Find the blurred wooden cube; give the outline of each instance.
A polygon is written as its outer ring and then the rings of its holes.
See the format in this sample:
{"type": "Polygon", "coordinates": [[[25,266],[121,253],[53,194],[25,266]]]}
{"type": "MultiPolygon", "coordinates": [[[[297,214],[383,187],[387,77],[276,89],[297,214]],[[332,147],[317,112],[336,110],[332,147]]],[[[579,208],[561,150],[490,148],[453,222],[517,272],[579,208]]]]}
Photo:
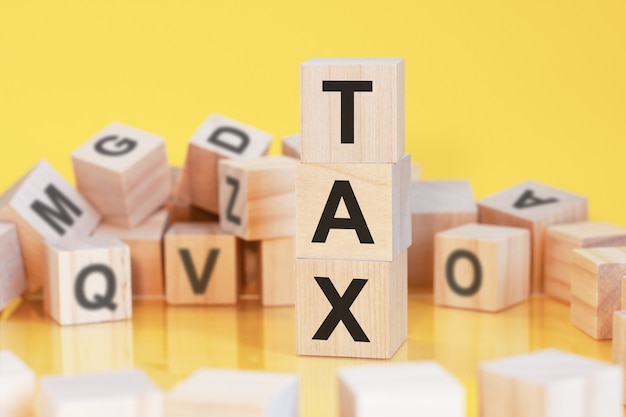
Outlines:
{"type": "Polygon", "coordinates": [[[411,185],[411,203],[412,243],[408,252],[408,281],[410,289],[433,290],[434,271],[433,267],[434,257],[434,242],[436,233],[468,223],[476,223],[478,219],[478,213],[471,186],[468,180],[427,180],[422,181],[413,181],[411,185]]]}
{"type": "Polygon", "coordinates": [[[72,153],[72,159],[77,187],[81,192],[103,216],[104,221],[123,227],[132,228],[138,225],[167,201],[171,193],[170,169],[168,165],[164,138],[120,123],[111,123],[72,153]]]}
{"type": "Polygon", "coordinates": [[[223,160],[219,164],[219,179],[220,226],[226,231],[231,232],[244,240],[258,240],[295,235],[296,222],[295,217],[295,172],[297,162],[292,158],[281,156],[223,160]]]}
{"type": "Polygon", "coordinates": [[[593,338],[598,339],[612,339],[612,323],[614,312],[621,309],[622,280],[626,273],[626,247],[619,248],[600,248],[578,249],[573,251],[571,279],[571,319],[573,324],[593,338]]]}
{"type": "Polygon", "coordinates": [[[396,417],[425,416],[466,417],[466,396],[464,386],[438,363],[433,361],[410,362],[344,367],[340,367],[337,372],[339,381],[339,408],[341,417],[373,417],[387,415],[396,417]]]}
{"type": "Polygon", "coordinates": [[[84,237],[47,240],[47,261],[49,273],[48,280],[44,288],[44,308],[47,314],[61,325],[69,325],[128,319],[132,318],[131,265],[129,247],[118,239],[103,237],[84,237]]]}
{"type": "Polygon", "coordinates": [[[585,197],[532,181],[526,181],[478,201],[480,223],[527,228],[531,233],[531,291],[540,292],[544,290],[543,269],[544,241],[546,228],[552,225],[585,221],[588,221],[588,203],[585,197]]]}
{"type": "Polygon", "coordinates": [[[73,417],[78,416],[101,417],[163,417],[163,393],[146,375],[143,371],[137,369],[116,371],[101,373],[54,376],[46,376],[41,378],[39,384],[40,397],[39,402],[39,417],[73,417]]]}
{"type": "Polygon", "coordinates": [[[622,370],[617,366],[611,364],[556,350],[548,349],[506,358],[498,359],[482,363],[479,368],[480,417],[592,417],[623,417],[622,403],[623,379],[622,370]]]}
{"type": "Polygon", "coordinates": [[[130,247],[132,290],[133,296],[141,298],[164,298],[163,251],[163,238],[168,222],[168,210],[162,209],[152,215],[141,224],[131,229],[123,228],[110,223],[102,223],[96,230],[93,235],[98,236],[118,238],[130,247]]]}
{"type": "Polygon", "coordinates": [[[395,163],[402,159],[405,153],[405,127],[404,58],[372,58],[368,59],[348,58],[330,58],[328,59],[311,59],[300,65],[301,83],[301,106],[302,162],[313,163],[395,163]]]}
{"type": "Polygon", "coordinates": [[[509,227],[477,224],[466,224],[437,234],[435,240],[435,270],[434,301],[436,305],[495,312],[509,307],[526,300],[529,295],[530,271],[530,244],[529,233],[526,229],[509,227]]]}
{"type": "Polygon", "coordinates": [[[291,157],[295,159],[300,160],[301,152],[301,139],[300,134],[293,134],[295,135],[286,136],[282,138],[281,143],[281,151],[282,155],[291,157]]]}
{"type": "Polygon", "coordinates": [[[570,279],[572,264],[573,250],[582,248],[626,246],[626,228],[606,222],[581,222],[575,223],[551,226],[546,230],[544,268],[545,292],[558,300],[568,303],[570,302],[570,279]]]}
{"type": "MultiPolygon", "coordinates": [[[[622,367],[624,374],[624,381],[623,402],[626,406],[626,310],[614,312],[613,327],[612,357],[614,363],[622,367]]],[[[626,306],[622,306],[623,310],[626,306]]]]}
{"type": "Polygon", "coordinates": [[[272,139],[271,135],[255,128],[217,114],[212,114],[203,122],[190,139],[185,164],[182,175],[183,187],[182,193],[188,192],[190,200],[196,206],[212,213],[219,214],[218,163],[220,159],[247,158],[258,157],[267,153],[272,139]]]}
{"type": "Polygon", "coordinates": [[[21,295],[26,290],[27,286],[23,260],[16,227],[11,223],[0,222],[0,311],[21,295]]]}
{"type": "Polygon", "coordinates": [[[87,236],[93,231],[100,221],[100,214],[52,167],[44,160],[42,160],[0,197],[0,221],[10,222],[15,224],[19,238],[28,284],[27,292],[32,292],[41,287],[47,275],[44,240],[62,237],[87,236]]]}
{"type": "Polygon", "coordinates": [[[0,416],[5,417],[32,417],[34,409],[33,404],[35,400],[36,386],[36,375],[34,371],[18,357],[12,352],[8,350],[0,350],[0,416]]]}
{"type": "Polygon", "coordinates": [[[298,377],[294,374],[287,374],[244,370],[210,369],[205,368],[198,370],[184,380],[173,387],[167,394],[165,404],[165,417],[235,416],[244,417],[296,417],[298,413],[298,377]]]}
{"type": "Polygon", "coordinates": [[[295,237],[290,236],[281,238],[265,239],[260,241],[261,285],[261,298],[263,306],[293,306],[295,301],[295,284],[296,280],[295,253],[295,237]]]}
{"type": "Polygon", "coordinates": [[[237,300],[237,250],[236,237],[222,229],[218,223],[176,223],[167,230],[164,238],[166,298],[168,304],[235,304],[237,300]]]}

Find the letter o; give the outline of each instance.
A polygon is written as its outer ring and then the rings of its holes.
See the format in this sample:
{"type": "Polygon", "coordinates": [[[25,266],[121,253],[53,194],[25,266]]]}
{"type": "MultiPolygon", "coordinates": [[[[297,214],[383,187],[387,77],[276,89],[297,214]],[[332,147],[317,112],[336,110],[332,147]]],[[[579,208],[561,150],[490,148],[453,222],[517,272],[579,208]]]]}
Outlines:
{"type": "Polygon", "coordinates": [[[448,256],[446,263],[446,280],[448,285],[457,295],[467,297],[473,296],[480,290],[482,283],[482,268],[479,260],[473,252],[463,249],[457,249],[448,256]],[[469,260],[472,265],[474,271],[474,275],[472,283],[469,287],[462,287],[458,284],[454,275],[454,268],[457,261],[462,258],[465,258],[469,260]]]}

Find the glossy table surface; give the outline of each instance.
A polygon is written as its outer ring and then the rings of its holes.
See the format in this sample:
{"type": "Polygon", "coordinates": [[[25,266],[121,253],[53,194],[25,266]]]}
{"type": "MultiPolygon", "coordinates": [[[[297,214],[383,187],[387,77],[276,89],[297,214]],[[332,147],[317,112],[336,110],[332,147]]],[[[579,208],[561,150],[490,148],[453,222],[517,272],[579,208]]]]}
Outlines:
{"type": "MultiPolygon", "coordinates": [[[[202,367],[252,369],[297,373],[300,378],[300,413],[301,417],[338,416],[337,367],[378,362],[373,360],[297,356],[295,350],[294,308],[263,308],[252,300],[233,307],[170,307],[160,301],[134,301],[133,320],[100,324],[62,327],[43,315],[42,302],[28,299],[9,312],[5,311],[0,322],[0,348],[13,350],[40,375],[100,371],[133,367],[142,368],[162,389],[167,389],[196,369],[202,367]]],[[[485,360],[551,347],[607,361],[611,360],[611,341],[596,341],[574,327],[569,321],[569,307],[546,297],[536,296],[522,304],[496,314],[435,307],[430,295],[411,295],[409,301],[409,336],[391,361],[436,359],[461,381],[467,389],[469,417],[478,416],[477,365],[485,360]]]]}

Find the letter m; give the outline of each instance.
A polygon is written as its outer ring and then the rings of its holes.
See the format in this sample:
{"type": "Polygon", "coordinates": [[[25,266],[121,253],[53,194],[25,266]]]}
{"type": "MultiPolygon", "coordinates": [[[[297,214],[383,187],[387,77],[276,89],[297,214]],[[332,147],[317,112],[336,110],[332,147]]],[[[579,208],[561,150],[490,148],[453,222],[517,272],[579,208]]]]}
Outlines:
{"type": "Polygon", "coordinates": [[[62,223],[69,227],[75,222],[70,212],[79,218],[83,212],[52,184],[49,184],[44,191],[52,203],[52,206],[47,205],[36,199],[30,206],[33,211],[40,217],[54,230],[61,236],[65,234],[65,229],[58,223],[62,223]]]}

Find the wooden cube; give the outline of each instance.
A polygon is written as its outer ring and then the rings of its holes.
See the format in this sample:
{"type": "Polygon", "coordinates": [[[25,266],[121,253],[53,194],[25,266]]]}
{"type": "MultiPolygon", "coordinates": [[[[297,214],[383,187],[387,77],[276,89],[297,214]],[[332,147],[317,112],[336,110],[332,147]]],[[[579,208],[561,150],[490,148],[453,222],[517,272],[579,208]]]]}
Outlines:
{"type": "Polygon", "coordinates": [[[339,410],[341,417],[374,417],[386,415],[397,417],[421,416],[466,417],[465,387],[438,363],[433,361],[421,361],[387,364],[383,365],[379,364],[362,366],[340,367],[337,372],[339,380],[339,410]]]}
{"type": "Polygon", "coordinates": [[[215,214],[219,214],[218,183],[218,163],[221,158],[248,158],[261,156],[267,153],[272,139],[271,135],[252,127],[217,114],[212,114],[203,122],[190,139],[185,165],[182,175],[183,191],[186,186],[192,204],[215,214]]]}
{"type": "Polygon", "coordinates": [[[405,124],[404,59],[399,58],[377,59],[332,58],[330,59],[312,59],[301,64],[301,109],[302,161],[317,163],[394,163],[404,158],[405,148],[405,124]]]}
{"type": "Polygon", "coordinates": [[[239,277],[238,275],[239,295],[239,300],[261,300],[262,284],[261,255],[261,241],[247,241],[238,238],[237,242],[239,277]]]}
{"type": "Polygon", "coordinates": [[[0,415],[3,417],[31,417],[33,410],[33,403],[35,399],[36,383],[36,375],[34,371],[12,352],[7,350],[0,350],[0,415]]]}
{"type": "Polygon", "coordinates": [[[296,317],[297,353],[303,355],[357,357],[390,359],[407,337],[407,252],[406,251],[390,262],[296,259],[296,317]]]}
{"type": "Polygon", "coordinates": [[[226,232],[216,223],[176,223],[168,229],[164,239],[165,265],[166,299],[168,304],[235,304],[237,300],[237,265],[236,242],[235,236],[226,232]]]}
{"type": "Polygon", "coordinates": [[[295,173],[297,162],[292,158],[281,156],[223,160],[219,164],[219,187],[220,225],[226,231],[231,232],[245,240],[256,240],[295,235],[295,173]]]}
{"type": "Polygon", "coordinates": [[[15,299],[19,297],[26,289],[27,285],[22,254],[15,225],[11,223],[0,222],[0,312],[15,299]]]}
{"type": "Polygon", "coordinates": [[[261,298],[263,306],[290,306],[294,305],[295,299],[295,238],[292,236],[283,238],[265,239],[260,241],[261,271],[261,298]]]}
{"type": "Polygon", "coordinates": [[[626,406],[626,310],[614,312],[613,327],[612,357],[614,363],[622,367],[625,377],[624,381],[623,402],[626,406]]]}
{"type": "Polygon", "coordinates": [[[39,417],[70,417],[79,416],[102,417],[163,417],[163,395],[161,391],[147,376],[143,371],[136,369],[101,373],[42,377],[39,384],[40,392],[39,406],[40,410],[39,417]]]}
{"type": "Polygon", "coordinates": [[[626,228],[606,222],[581,222],[552,226],[547,229],[545,240],[544,270],[545,292],[551,296],[566,303],[570,303],[570,278],[572,263],[573,249],[599,247],[626,246],[626,228]]]}
{"type": "Polygon", "coordinates": [[[530,242],[529,233],[526,229],[501,226],[474,224],[467,224],[437,234],[435,240],[435,271],[434,300],[436,305],[487,311],[498,311],[526,300],[529,295],[530,269],[530,242]]]}
{"type": "Polygon", "coordinates": [[[412,244],[409,249],[408,256],[408,278],[409,288],[432,290],[434,277],[433,263],[434,257],[434,242],[436,233],[468,223],[476,223],[478,219],[478,213],[471,186],[468,180],[432,180],[430,181],[413,181],[411,185],[411,200],[412,244]]]}
{"type": "Polygon", "coordinates": [[[196,371],[186,379],[174,386],[167,394],[165,404],[165,417],[202,417],[217,416],[258,417],[296,417],[298,413],[298,377],[294,374],[286,374],[269,372],[203,368],[196,371]]]}
{"type": "Polygon", "coordinates": [[[595,339],[612,339],[612,322],[614,312],[621,309],[622,280],[626,273],[626,247],[618,248],[600,248],[578,249],[573,251],[571,275],[571,319],[573,324],[595,339]]]}
{"type": "Polygon", "coordinates": [[[0,197],[0,220],[14,223],[17,229],[26,272],[28,286],[27,291],[32,292],[41,287],[46,276],[45,239],[74,236],[88,236],[100,222],[100,216],[90,204],[56,171],[45,160],[41,160],[38,164],[0,197]]]}
{"type": "Polygon", "coordinates": [[[283,137],[281,143],[281,151],[282,155],[291,157],[295,159],[300,160],[301,150],[301,139],[300,134],[295,134],[289,136],[283,137]]]}
{"type": "Polygon", "coordinates": [[[170,169],[168,165],[164,138],[120,123],[111,123],[72,153],[72,161],[78,190],[82,193],[103,216],[104,221],[123,227],[132,228],[138,225],[168,200],[171,192],[170,169]]]}
{"type": "Polygon", "coordinates": [[[131,259],[132,292],[134,297],[145,298],[164,298],[163,253],[162,244],[165,231],[168,221],[168,211],[162,208],[139,225],[131,229],[123,228],[110,223],[103,223],[94,231],[94,236],[103,236],[117,238],[129,246],[131,259]]]}
{"type": "Polygon", "coordinates": [[[557,350],[549,349],[481,363],[479,370],[479,391],[482,417],[622,417],[622,371],[618,366],[557,350]]]}
{"type": "Polygon", "coordinates": [[[622,310],[626,310],[626,276],[622,278],[622,284],[621,303],[621,308],[622,310]]]}
{"type": "Polygon", "coordinates": [[[581,196],[546,185],[532,181],[527,181],[480,200],[478,203],[480,223],[510,226],[527,228],[531,233],[532,246],[531,251],[531,291],[540,292],[544,290],[543,271],[544,238],[546,228],[552,225],[585,221],[588,221],[588,205],[586,197],[581,196]]]}
{"type": "Polygon", "coordinates": [[[410,189],[410,157],[407,153],[397,164],[325,164],[303,163],[298,164],[296,175],[296,203],[297,221],[296,254],[297,258],[316,259],[328,259],[392,261],[411,245],[410,189]]]}
{"type": "Polygon", "coordinates": [[[47,314],[61,325],[69,325],[128,319],[132,317],[131,273],[130,251],[128,246],[117,239],[105,237],[84,237],[47,240],[47,261],[49,273],[48,280],[44,288],[44,308],[47,314]]]}

